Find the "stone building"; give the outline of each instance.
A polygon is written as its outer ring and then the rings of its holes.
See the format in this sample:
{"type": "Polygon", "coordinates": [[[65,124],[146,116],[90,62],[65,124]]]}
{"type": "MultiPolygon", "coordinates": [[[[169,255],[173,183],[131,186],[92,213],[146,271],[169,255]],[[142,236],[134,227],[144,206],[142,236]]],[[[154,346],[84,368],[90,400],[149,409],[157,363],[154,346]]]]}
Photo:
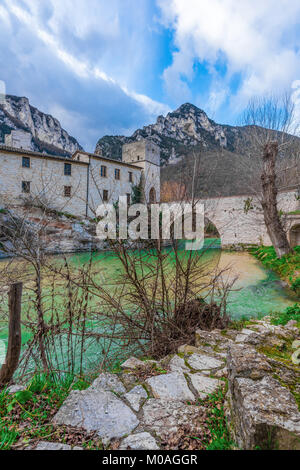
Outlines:
{"type": "Polygon", "coordinates": [[[21,205],[32,200],[35,205],[42,204],[59,211],[76,215],[94,217],[99,203],[116,203],[120,196],[126,196],[129,203],[132,198],[134,186],[139,187],[142,195],[142,199],[148,202],[158,202],[160,195],[160,148],[150,141],[145,140],[125,145],[123,151],[122,161],[105,158],[100,155],[77,150],[70,159],[31,151],[26,146],[26,136],[12,135],[6,140],[6,144],[23,143],[18,148],[14,145],[0,145],[0,206],[21,205]]]}

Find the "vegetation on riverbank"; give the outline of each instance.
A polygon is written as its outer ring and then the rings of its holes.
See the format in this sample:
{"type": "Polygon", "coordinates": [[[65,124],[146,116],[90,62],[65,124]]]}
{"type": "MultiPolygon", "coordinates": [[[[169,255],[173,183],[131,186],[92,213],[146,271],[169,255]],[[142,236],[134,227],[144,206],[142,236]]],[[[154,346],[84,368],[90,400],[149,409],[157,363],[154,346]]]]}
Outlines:
{"type": "Polygon", "coordinates": [[[93,433],[88,433],[85,431],[68,427],[52,425],[51,420],[52,418],[72,390],[85,390],[90,384],[90,379],[77,379],[71,376],[60,379],[56,377],[43,375],[35,375],[25,390],[10,395],[5,389],[0,392],[0,450],[19,449],[27,448],[29,441],[31,446],[41,440],[58,441],[65,444],[75,445],[79,445],[85,448],[101,449],[101,443],[98,437],[93,433]]]}
{"type": "Polygon", "coordinates": [[[249,250],[251,254],[259,260],[265,267],[274,271],[279,274],[280,277],[289,284],[292,289],[293,290],[300,295],[300,246],[295,247],[289,254],[279,259],[276,255],[275,251],[273,247],[268,247],[262,246],[260,247],[256,247],[249,250]]]}
{"type": "Polygon", "coordinates": [[[293,320],[297,322],[297,325],[300,329],[300,303],[298,303],[293,306],[286,309],[282,312],[275,312],[271,313],[271,318],[272,324],[277,325],[286,325],[289,321],[293,320]]]}

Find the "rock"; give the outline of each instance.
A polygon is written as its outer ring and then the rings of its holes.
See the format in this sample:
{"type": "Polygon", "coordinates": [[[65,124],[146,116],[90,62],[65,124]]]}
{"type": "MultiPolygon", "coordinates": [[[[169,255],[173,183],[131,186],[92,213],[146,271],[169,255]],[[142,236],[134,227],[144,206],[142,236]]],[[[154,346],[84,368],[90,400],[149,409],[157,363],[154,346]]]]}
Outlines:
{"type": "Polygon", "coordinates": [[[132,356],[124,362],[121,366],[124,369],[131,369],[133,370],[140,367],[145,367],[145,363],[142,361],[132,356]]]}
{"type": "Polygon", "coordinates": [[[224,367],[224,363],[218,359],[215,358],[207,355],[205,355],[194,354],[187,358],[187,362],[192,369],[200,371],[201,370],[212,370],[224,367]]]}
{"type": "Polygon", "coordinates": [[[244,328],[236,337],[235,342],[238,343],[245,343],[255,345],[257,345],[263,342],[268,333],[269,332],[259,333],[253,330],[244,328]]]}
{"type": "Polygon", "coordinates": [[[272,368],[268,362],[266,357],[256,351],[253,347],[242,344],[233,344],[229,346],[227,360],[228,376],[231,380],[236,377],[243,377],[247,378],[258,379],[264,377],[268,373],[272,373],[272,368]]]}
{"type": "Polygon", "coordinates": [[[129,391],[130,390],[135,386],[139,384],[139,380],[137,376],[132,372],[130,370],[128,371],[124,371],[122,375],[122,382],[126,389],[127,390],[129,391]]]}
{"type": "Polygon", "coordinates": [[[197,419],[200,413],[205,411],[204,407],[189,405],[185,405],[184,403],[177,401],[167,401],[164,399],[148,399],[143,408],[143,416],[141,419],[141,428],[148,430],[151,432],[155,432],[157,436],[164,438],[177,431],[182,426],[188,424],[197,427],[197,419]]]}
{"type": "Polygon", "coordinates": [[[297,326],[297,321],[295,320],[291,320],[284,326],[287,328],[293,328],[297,326]]]}
{"type": "Polygon", "coordinates": [[[111,392],[103,390],[92,389],[92,387],[84,391],[72,391],[54,418],[53,423],[58,424],[83,428],[87,431],[96,431],[106,444],[113,438],[121,438],[130,433],[138,426],[139,422],[133,411],[111,392]]]}
{"type": "Polygon", "coordinates": [[[140,385],[139,385],[137,386],[136,386],[129,392],[124,395],[124,398],[126,398],[133,410],[137,412],[139,411],[141,405],[148,397],[146,390],[140,385]]]}
{"type": "Polygon", "coordinates": [[[178,348],[178,353],[181,353],[186,355],[190,353],[199,353],[199,349],[197,347],[188,345],[183,345],[178,348]]]}
{"type": "MultiPolygon", "coordinates": [[[[225,336],[225,334],[222,334],[222,330],[213,330],[209,332],[207,331],[198,329],[195,334],[195,343],[197,347],[202,347],[208,345],[212,347],[223,344],[224,345],[228,344],[232,342],[232,340],[229,336],[225,336]]],[[[227,331],[226,334],[228,333],[227,331]]]]}
{"type": "Polygon", "coordinates": [[[300,413],[293,397],[290,392],[272,377],[267,376],[260,380],[255,381],[247,378],[233,378],[232,375],[229,381],[229,403],[231,428],[235,439],[240,448],[247,450],[261,449],[300,450],[300,413]]]}
{"type": "Polygon", "coordinates": [[[155,398],[163,399],[167,401],[171,400],[186,401],[194,401],[195,397],[188,387],[186,380],[182,372],[172,372],[172,373],[155,376],[150,378],[145,381],[150,387],[152,391],[155,398]]]}
{"type": "Polygon", "coordinates": [[[229,376],[228,375],[228,371],[227,367],[223,367],[225,368],[219,370],[215,372],[214,373],[214,377],[220,378],[225,377],[229,376]]]}
{"type": "Polygon", "coordinates": [[[143,433],[134,434],[129,436],[123,440],[122,441],[119,450],[159,450],[159,446],[154,438],[150,433],[146,432],[141,432],[143,433]]]}
{"type": "Polygon", "coordinates": [[[62,128],[60,122],[51,115],[45,114],[30,104],[28,98],[6,95],[0,114],[0,127],[4,124],[12,129],[21,131],[25,134],[29,133],[29,142],[31,150],[49,153],[55,152],[60,155],[69,156],[77,150],[82,148],[77,141],[62,128]]]}
{"type": "Polygon", "coordinates": [[[107,373],[102,373],[92,384],[88,389],[99,390],[112,391],[120,395],[125,393],[126,391],[125,387],[115,374],[107,373]]]}
{"type": "Polygon", "coordinates": [[[218,380],[213,378],[207,377],[204,376],[198,373],[194,373],[196,374],[188,374],[189,379],[190,378],[192,385],[198,394],[201,399],[205,399],[208,395],[213,393],[216,392],[221,385],[222,383],[218,380]]]}
{"type": "Polygon", "coordinates": [[[190,368],[186,365],[184,359],[181,357],[177,355],[176,355],[174,356],[173,356],[168,365],[168,367],[172,372],[177,371],[179,371],[190,372],[190,368]]]}
{"type": "Polygon", "coordinates": [[[14,384],[16,385],[12,385],[7,388],[8,395],[9,394],[14,394],[18,392],[21,392],[26,390],[26,387],[22,385],[14,384]]]}
{"type": "MultiPolygon", "coordinates": [[[[69,445],[64,444],[60,443],[54,443],[52,442],[40,441],[34,450],[39,451],[51,451],[76,450],[83,450],[83,448],[78,446],[73,447],[73,448],[69,445]]],[[[28,447],[28,450],[32,450],[31,448],[29,449],[28,447]]]]}
{"type": "Polygon", "coordinates": [[[198,329],[195,334],[195,343],[197,347],[202,347],[200,346],[207,345],[214,346],[217,344],[217,340],[219,337],[219,335],[214,334],[205,330],[202,330],[198,329]]]}
{"type": "Polygon", "coordinates": [[[298,328],[297,331],[292,330],[283,326],[273,325],[267,322],[256,322],[258,323],[254,326],[258,331],[262,333],[266,333],[266,332],[270,335],[276,336],[281,339],[287,340],[295,338],[297,336],[297,332],[299,333],[298,328]]]}

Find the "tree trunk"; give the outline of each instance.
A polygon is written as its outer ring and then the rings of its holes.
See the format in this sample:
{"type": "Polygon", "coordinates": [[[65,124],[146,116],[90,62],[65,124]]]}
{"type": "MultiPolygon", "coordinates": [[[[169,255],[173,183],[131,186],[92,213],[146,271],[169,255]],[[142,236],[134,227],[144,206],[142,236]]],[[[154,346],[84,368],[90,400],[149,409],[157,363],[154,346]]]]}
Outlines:
{"type": "Polygon", "coordinates": [[[276,178],[275,165],[278,152],[278,142],[272,142],[265,145],[263,156],[263,172],[261,177],[262,181],[262,189],[263,193],[262,206],[264,214],[264,218],[268,233],[275,250],[278,258],[280,258],[290,252],[290,246],[285,232],[282,225],[277,206],[277,195],[276,178]]]}
{"type": "Polygon", "coordinates": [[[21,309],[22,287],[22,283],[16,283],[11,286],[9,292],[9,330],[8,347],[5,362],[0,371],[0,386],[3,386],[9,383],[13,377],[13,375],[18,366],[21,348],[21,309]]]}

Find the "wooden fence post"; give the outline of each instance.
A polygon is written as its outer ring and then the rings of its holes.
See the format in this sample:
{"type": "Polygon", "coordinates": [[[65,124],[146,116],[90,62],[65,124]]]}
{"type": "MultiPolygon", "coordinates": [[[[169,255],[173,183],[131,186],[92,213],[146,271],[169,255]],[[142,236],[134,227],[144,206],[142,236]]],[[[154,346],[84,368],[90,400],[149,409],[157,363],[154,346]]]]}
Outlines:
{"type": "Polygon", "coordinates": [[[2,366],[0,372],[0,386],[4,386],[10,382],[16,369],[17,369],[19,361],[21,349],[21,304],[23,283],[15,283],[10,286],[8,304],[9,302],[9,332],[7,352],[5,362],[2,366]]]}

